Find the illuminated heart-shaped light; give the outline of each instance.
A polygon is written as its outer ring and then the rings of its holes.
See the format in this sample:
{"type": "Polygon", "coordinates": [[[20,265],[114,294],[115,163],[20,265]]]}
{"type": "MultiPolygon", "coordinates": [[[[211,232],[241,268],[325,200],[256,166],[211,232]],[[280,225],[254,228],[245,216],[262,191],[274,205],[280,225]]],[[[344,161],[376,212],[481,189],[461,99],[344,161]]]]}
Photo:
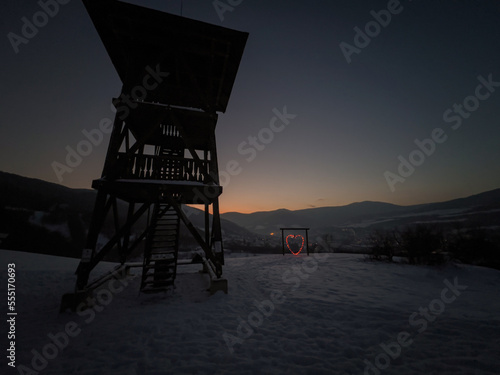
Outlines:
{"type": "Polygon", "coordinates": [[[298,255],[303,249],[305,240],[303,236],[301,235],[288,235],[286,238],[286,243],[289,250],[293,255],[298,255]],[[289,239],[301,239],[301,242],[300,249],[296,252],[293,251],[290,246],[289,239]]]}

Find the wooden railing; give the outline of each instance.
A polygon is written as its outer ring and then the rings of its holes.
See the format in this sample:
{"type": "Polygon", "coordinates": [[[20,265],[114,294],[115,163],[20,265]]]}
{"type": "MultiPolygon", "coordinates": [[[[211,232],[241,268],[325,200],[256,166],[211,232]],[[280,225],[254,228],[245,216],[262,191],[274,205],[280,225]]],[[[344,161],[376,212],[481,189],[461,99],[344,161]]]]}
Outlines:
{"type": "Polygon", "coordinates": [[[118,161],[118,167],[121,171],[118,171],[119,178],[126,179],[143,179],[164,180],[187,181],[192,181],[206,183],[209,181],[210,165],[210,161],[201,161],[201,165],[195,163],[194,159],[188,159],[174,156],[156,155],[131,155],[120,153],[118,161]]]}

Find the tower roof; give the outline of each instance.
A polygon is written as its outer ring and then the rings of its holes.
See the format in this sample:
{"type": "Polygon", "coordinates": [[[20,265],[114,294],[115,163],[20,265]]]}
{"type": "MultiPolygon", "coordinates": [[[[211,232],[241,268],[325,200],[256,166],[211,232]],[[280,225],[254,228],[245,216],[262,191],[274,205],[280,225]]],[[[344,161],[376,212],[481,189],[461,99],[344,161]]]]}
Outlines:
{"type": "Polygon", "coordinates": [[[237,31],[115,0],[83,0],[87,10],[122,82],[124,92],[142,92],[146,89],[148,101],[215,112],[225,112],[249,33],[237,31]]]}

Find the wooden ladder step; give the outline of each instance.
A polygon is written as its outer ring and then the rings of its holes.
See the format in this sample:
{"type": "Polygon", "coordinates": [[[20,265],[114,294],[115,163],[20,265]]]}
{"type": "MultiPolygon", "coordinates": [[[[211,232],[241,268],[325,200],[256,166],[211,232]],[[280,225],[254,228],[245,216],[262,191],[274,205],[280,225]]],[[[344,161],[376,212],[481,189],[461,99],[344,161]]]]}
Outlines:
{"type": "Polygon", "coordinates": [[[151,231],[147,240],[147,246],[144,256],[143,272],[141,284],[141,292],[148,293],[152,293],[166,290],[173,286],[175,280],[177,267],[178,243],[180,220],[176,212],[166,205],[160,204],[155,207],[151,231]]]}

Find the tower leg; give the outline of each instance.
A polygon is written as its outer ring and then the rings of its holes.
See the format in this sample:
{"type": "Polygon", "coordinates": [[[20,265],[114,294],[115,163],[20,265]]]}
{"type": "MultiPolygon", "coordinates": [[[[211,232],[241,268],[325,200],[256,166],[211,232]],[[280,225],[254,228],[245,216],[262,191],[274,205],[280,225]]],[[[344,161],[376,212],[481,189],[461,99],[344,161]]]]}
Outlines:
{"type": "Polygon", "coordinates": [[[224,253],[222,239],[222,232],[220,218],[219,205],[219,201],[217,197],[213,204],[213,214],[212,237],[212,241],[214,245],[215,249],[215,255],[220,264],[224,266],[224,253]]]}
{"type": "Polygon", "coordinates": [[[77,276],[76,291],[83,290],[88,282],[91,269],[90,267],[90,260],[94,257],[99,233],[100,233],[106,214],[110,207],[106,204],[107,200],[107,194],[98,190],[94,208],[85,248],[82,252],[81,260],[76,272],[77,276]]]}
{"type": "MultiPolygon", "coordinates": [[[[95,209],[86,244],[87,248],[83,251],[81,260],[76,272],[77,273],[76,292],[84,290],[88,283],[90,273],[95,266],[126,236],[128,236],[131,228],[148,209],[151,203],[144,203],[134,214],[127,217],[127,222],[117,230],[115,234],[97,254],[96,250],[97,240],[103,225],[104,220],[112,205],[113,197],[109,195],[103,192],[99,191],[97,196],[95,209]]],[[[131,249],[128,248],[123,250],[128,256],[131,249]]],[[[136,246],[137,242],[133,244],[136,246]]]]}

